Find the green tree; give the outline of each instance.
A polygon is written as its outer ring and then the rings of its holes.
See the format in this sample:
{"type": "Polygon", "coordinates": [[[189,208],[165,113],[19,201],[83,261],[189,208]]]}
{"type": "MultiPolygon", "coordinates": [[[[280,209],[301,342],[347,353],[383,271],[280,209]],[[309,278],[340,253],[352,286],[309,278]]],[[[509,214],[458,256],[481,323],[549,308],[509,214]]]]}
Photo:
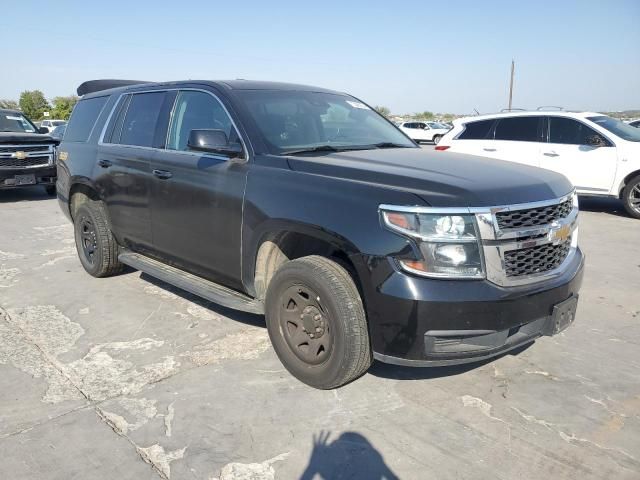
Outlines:
{"type": "Polygon", "coordinates": [[[70,96],[61,96],[53,98],[53,108],[51,114],[52,118],[64,120],[68,120],[75,105],[78,101],[78,97],[74,95],[70,96]]]}
{"type": "Polygon", "coordinates": [[[436,117],[435,116],[432,112],[428,111],[424,111],[424,112],[417,113],[413,115],[413,118],[417,120],[432,120],[436,117]]]}
{"type": "Polygon", "coordinates": [[[19,108],[18,102],[14,100],[2,99],[0,99],[0,108],[12,109],[15,110],[19,108]]]}
{"type": "Polygon", "coordinates": [[[391,113],[390,109],[384,106],[375,106],[374,109],[380,114],[386,117],[389,117],[391,113]]]}
{"type": "Polygon", "coordinates": [[[20,107],[24,114],[32,120],[39,120],[43,118],[43,112],[50,110],[49,104],[40,90],[35,90],[33,91],[25,91],[21,93],[19,103],[20,107]]]}

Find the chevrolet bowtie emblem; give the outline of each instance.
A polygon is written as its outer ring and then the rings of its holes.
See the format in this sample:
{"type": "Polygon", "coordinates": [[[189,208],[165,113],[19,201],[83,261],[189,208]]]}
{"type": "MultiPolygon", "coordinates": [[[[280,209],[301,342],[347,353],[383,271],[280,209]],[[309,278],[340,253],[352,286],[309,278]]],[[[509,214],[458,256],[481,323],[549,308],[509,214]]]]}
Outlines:
{"type": "Polygon", "coordinates": [[[18,151],[13,154],[13,157],[20,160],[25,160],[23,159],[27,158],[27,153],[23,151],[18,151]]]}
{"type": "Polygon", "coordinates": [[[558,229],[550,231],[550,240],[554,242],[563,242],[568,239],[571,233],[571,228],[568,224],[558,229]]]}

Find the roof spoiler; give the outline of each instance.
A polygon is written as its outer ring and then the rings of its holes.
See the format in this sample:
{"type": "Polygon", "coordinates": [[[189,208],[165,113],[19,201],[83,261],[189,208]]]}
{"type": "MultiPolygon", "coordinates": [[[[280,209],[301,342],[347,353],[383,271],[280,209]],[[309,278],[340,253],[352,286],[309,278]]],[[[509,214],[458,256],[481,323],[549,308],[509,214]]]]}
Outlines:
{"type": "Polygon", "coordinates": [[[82,96],[88,94],[100,91],[114,88],[140,84],[152,83],[152,82],[145,81],[127,80],[111,79],[103,79],[99,80],[92,80],[82,83],[77,89],[78,96],[82,96]]]}

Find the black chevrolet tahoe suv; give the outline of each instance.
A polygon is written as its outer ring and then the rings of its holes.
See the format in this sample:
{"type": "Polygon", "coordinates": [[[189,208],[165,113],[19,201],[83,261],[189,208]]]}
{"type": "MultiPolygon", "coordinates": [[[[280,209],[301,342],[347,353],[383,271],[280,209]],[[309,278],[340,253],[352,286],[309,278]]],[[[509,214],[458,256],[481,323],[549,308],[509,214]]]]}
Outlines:
{"type": "Polygon", "coordinates": [[[55,159],[55,149],[59,141],[41,132],[49,131],[47,129],[41,130],[37,127],[20,111],[4,109],[0,109],[0,190],[33,185],[42,185],[50,195],[55,193],[56,174],[55,159]]]}
{"type": "Polygon", "coordinates": [[[488,359],[563,329],[574,320],[584,261],[577,240],[578,199],[566,177],[543,169],[477,157],[423,150],[364,102],[347,94],[307,86],[237,80],[151,83],[92,81],[79,86],[80,101],[74,109],[60,148],[57,183],[60,206],[73,223],[78,254],[84,268],[95,277],[114,275],[127,265],[224,306],[265,315],[268,332],[277,355],[292,375],[312,386],[325,389],[339,387],[363,374],[374,359],[399,365],[440,366],[488,359]]]}

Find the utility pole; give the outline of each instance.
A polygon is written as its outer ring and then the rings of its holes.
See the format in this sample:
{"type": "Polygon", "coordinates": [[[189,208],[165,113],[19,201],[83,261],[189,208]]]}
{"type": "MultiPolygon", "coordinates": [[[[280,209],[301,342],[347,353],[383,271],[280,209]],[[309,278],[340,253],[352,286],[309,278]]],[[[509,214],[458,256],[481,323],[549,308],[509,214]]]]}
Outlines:
{"type": "Polygon", "coordinates": [[[511,69],[510,81],[509,96],[508,106],[509,112],[512,108],[512,104],[513,88],[514,77],[515,63],[513,59],[512,58],[511,69]]]}

